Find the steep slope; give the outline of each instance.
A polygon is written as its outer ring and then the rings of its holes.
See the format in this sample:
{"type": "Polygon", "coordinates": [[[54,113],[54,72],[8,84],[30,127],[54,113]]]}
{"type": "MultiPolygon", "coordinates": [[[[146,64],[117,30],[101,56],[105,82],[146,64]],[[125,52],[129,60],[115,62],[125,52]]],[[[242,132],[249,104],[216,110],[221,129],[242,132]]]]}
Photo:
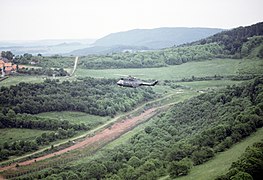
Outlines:
{"type": "Polygon", "coordinates": [[[251,37],[256,36],[263,36],[263,22],[259,22],[259,23],[244,27],[240,27],[230,30],[224,31],[220,33],[218,33],[210,37],[192,43],[189,45],[200,45],[212,43],[217,43],[222,46],[224,47],[225,53],[230,55],[234,55],[237,57],[241,57],[241,51],[243,44],[250,40],[251,37]]]}

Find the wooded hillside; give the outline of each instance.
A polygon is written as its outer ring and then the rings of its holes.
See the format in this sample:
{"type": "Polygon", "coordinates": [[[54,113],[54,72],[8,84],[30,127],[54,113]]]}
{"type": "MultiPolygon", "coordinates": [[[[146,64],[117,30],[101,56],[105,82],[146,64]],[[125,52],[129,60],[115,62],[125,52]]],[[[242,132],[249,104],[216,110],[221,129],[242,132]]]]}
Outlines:
{"type": "Polygon", "coordinates": [[[221,32],[210,37],[201,40],[190,44],[202,44],[217,43],[222,46],[226,54],[233,55],[237,57],[241,57],[240,55],[243,44],[247,42],[251,37],[256,36],[262,36],[263,34],[263,22],[262,22],[249,26],[244,27],[240,27],[230,30],[221,32]]]}
{"type": "Polygon", "coordinates": [[[156,179],[161,176],[169,174],[172,178],[188,174],[192,166],[201,164],[212,158],[218,152],[223,151],[248,136],[259,128],[263,126],[263,106],[262,102],[263,94],[263,77],[259,77],[249,83],[238,86],[227,87],[226,89],[201,95],[193,98],[185,102],[174,105],[171,110],[153,119],[150,124],[141,131],[133,136],[127,144],[121,145],[111,150],[103,151],[102,156],[86,163],[65,169],[63,167],[54,169],[48,172],[43,173],[39,172],[37,176],[40,178],[61,178],[65,176],[73,176],[80,179],[99,179],[103,178],[112,179],[156,179]]]}

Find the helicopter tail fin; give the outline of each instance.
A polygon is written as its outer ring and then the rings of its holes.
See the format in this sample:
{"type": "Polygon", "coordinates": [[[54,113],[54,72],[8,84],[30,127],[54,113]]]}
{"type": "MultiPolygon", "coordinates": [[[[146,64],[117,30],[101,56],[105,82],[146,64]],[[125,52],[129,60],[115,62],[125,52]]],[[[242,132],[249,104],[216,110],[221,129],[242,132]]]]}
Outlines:
{"type": "Polygon", "coordinates": [[[153,82],[152,85],[153,86],[154,86],[159,82],[157,80],[153,82]]]}
{"type": "Polygon", "coordinates": [[[157,80],[151,83],[143,83],[140,85],[149,86],[154,86],[159,82],[157,80]]]}

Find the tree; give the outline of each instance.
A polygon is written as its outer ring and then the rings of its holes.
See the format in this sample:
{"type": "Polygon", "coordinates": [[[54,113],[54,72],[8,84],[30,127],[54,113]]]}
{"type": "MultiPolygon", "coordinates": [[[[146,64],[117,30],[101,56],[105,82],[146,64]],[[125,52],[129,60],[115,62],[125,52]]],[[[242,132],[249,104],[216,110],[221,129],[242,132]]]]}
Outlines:
{"type": "Polygon", "coordinates": [[[34,56],[32,54],[26,53],[23,55],[25,59],[30,60],[32,60],[30,59],[34,56]]]}
{"type": "Polygon", "coordinates": [[[9,109],[7,115],[6,116],[10,119],[11,119],[15,118],[16,114],[14,110],[13,109],[9,109]]]}
{"type": "Polygon", "coordinates": [[[208,147],[203,147],[199,150],[197,150],[192,153],[192,159],[195,165],[201,164],[209,159],[214,156],[214,152],[213,149],[212,149],[208,147]]]}
{"type": "Polygon", "coordinates": [[[127,163],[131,166],[135,168],[139,167],[141,163],[140,159],[138,157],[134,156],[132,156],[127,163]]]}
{"type": "Polygon", "coordinates": [[[151,133],[153,128],[150,126],[146,126],[148,127],[145,127],[144,131],[148,134],[151,133]]]}
{"type": "Polygon", "coordinates": [[[172,149],[168,155],[168,160],[171,161],[179,161],[186,157],[186,151],[185,153],[184,149],[181,149],[176,147],[172,149]]]}
{"type": "Polygon", "coordinates": [[[253,180],[253,177],[249,174],[245,172],[240,172],[242,171],[239,172],[235,175],[229,178],[232,180],[253,180]]]}
{"type": "Polygon", "coordinates": [[[3,160],[8,159],[9,153],[9,151],[5,149],[1,150],[0,148],[0,160],[3,160]]]}
{"type": "Polygon", "coordinates": [[[74,171],[69,171],[66,178],[68,180],[79,179],[78,175],[73,172],[74,171]]]}
{"type": "Polygon", "coordinates": [[[100,179],[106,174],[107,170],[104,164],[99,163],[95,162],[94,161],[88,169],[89,177],[89,178],[93,178],[100,179]]]}
{"type": "Polygon", "coordinates": [[[189,158],[185,158],[180,161],[172,161],[169,166],[168,169],[168,171],[171,177],[174,178],[178,177],[179,176],[187,175],[190,171],[191,168],[193,164],[191,160],[189,158]]]}
{"type": "Polygon", "coordinates": [[[248,47],[245,45],[243,45],[241,49],[241,53],[242,57],[244,57],[248,55],[249,51],[248,47]]]}
{"type": "Polygon", "coordinates": [[[262,45],[259,51],[258,50],[258,55],[256,55],[260,58],[263,58],[263,47],[262,45]]]}
{"type": "Polygon", "coordinates": [[[7,58],[8,60],[12,60],[14,56],[14,54],[10,51],[3,51],[2,50],[1,55],[3,58],[7,58]]]}
{"type": "Polygon", "coordinates": [[[115,174],[109,177],[106,178],[109,180],[121,180],[121,178],[117,175],[115,174]]]}
{"type": "Polygon", "coordinates": [[[129,180],[135,180],[137,179],[135,171],[133,167],[129,166],[125,168],[123,168],[120,170],[119,170],[118,174],[121,178],[122,176],[122,179],[129,180]]]}

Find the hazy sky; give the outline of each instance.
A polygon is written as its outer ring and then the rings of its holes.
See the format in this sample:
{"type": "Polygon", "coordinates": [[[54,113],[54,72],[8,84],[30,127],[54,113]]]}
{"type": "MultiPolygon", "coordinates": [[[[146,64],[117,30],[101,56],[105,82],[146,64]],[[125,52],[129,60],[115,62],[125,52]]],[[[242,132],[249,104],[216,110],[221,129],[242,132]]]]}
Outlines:
{"type": "Polygon", "coordinates": [[[0,0],[0,40],[25,40],[48,39],[94,38],[99,38],[113,32],[125,31],[132,29],[137,29],[163,27],[204,27],[227,28],[250,25],[258,22],[263,21],[263,0],[0,0]]]}

